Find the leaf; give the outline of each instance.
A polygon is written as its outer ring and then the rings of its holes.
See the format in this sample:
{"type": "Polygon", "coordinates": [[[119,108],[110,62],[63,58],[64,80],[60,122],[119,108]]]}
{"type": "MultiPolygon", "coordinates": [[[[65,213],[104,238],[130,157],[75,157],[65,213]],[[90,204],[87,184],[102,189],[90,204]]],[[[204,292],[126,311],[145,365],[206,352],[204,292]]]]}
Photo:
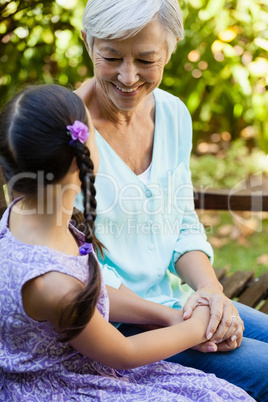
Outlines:
{"type": "Polygon", "coordinates": [[[268,254],[264,254],[260,256],[256,259],[256,263],[262,265],[268,265],[268,254]]]}
{"type": "Polygon", "coordinates": [[[223,237],[230,236],[232,233],[234,229],[234,226],[230,224],[228,224],[220,226],[218,230],[217,231],[217,235],[221,237],[223,237]]]}
{"type": "Polygon", "coordinates": [[[213,248],[219,249],[226,245],[230,242],[230,239],[226,238],[219,238],[215,236],[211,236],[209,239],[209,241],[213,248]]]}

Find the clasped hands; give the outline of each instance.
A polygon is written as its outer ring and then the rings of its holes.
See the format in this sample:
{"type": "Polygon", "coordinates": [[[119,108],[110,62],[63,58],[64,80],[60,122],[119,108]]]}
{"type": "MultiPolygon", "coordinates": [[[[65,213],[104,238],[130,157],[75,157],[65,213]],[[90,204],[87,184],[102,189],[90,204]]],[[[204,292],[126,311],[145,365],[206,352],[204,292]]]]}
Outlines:
{"type": "Polygon", "coordinates": [[[234,350],[241,345],[244,328],[243,320],[241,319],[237,310],[232,303],[233,302],[222,293],[211,288],[203,288],[198,290],[191,296],[189,298],[183,308],[183,319],[186,320],[190,318],[195,308],[200,305],[204,305],[209,306],[211,315],[207,329],[206,334],[208,341],[193,347],[193,349],[203,352],[215,352],[217,351],[222,352],[234,350]]]}

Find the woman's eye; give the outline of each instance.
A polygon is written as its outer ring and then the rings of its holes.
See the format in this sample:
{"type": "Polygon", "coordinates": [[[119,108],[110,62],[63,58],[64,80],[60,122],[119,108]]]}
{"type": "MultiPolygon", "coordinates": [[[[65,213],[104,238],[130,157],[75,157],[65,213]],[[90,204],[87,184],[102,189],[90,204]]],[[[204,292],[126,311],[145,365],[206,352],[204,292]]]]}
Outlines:
{"type": "Polygon", "coordinates": [[[138,60],[139,62],[143,64],[147,64],[147,65],[155,63],[153,62],[155,61],[150,61],[139,59],[138,60]]]}
{"type": "Polygon", "coordinates": [[[109,62],[119,61],[121,59],[115,58],[113,58],[103,57],[103,59],[109,62]]]}

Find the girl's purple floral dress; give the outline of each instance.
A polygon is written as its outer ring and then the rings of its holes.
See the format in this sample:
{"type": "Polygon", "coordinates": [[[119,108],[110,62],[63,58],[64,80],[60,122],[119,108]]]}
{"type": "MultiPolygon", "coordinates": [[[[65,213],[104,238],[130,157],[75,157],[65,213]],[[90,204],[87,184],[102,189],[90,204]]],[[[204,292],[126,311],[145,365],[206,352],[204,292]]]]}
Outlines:
{"type": "MultiPolygon", "coordinates": [[[[8,229],[9,208],[3,216],[0,225],[0,401],[46,402],[77,401],[158,401],[212,401],[253,401],[251,397],[241,389],[220,379],[197,370],[166,362],[160,362],[132,370],[118,371],[104,366],[80,354],[67,344],[56,342],[57,334],[53,326],[47,322],[38,322],[28,317],[23,308],[21,292],[23,285],[33,278],[51,271],[58,271],[75,277],[83,283],[87,283],[87,256],[72,256],[63,254],[44,246],[33,246],[22,243],[15,238],[8,229]]],[[[103,285],[97,308],[108,321],[109,301],[103,285]]],[[[83,237],[81,233],[76,232],[77,239],[82,243],[83,237]]]]}

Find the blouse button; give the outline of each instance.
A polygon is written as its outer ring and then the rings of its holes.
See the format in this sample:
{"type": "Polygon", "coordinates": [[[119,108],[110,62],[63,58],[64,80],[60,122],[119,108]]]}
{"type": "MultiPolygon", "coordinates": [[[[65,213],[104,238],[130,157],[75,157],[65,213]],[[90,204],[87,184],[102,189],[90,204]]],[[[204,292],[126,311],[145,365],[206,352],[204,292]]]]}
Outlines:
{"type": "Polygon", "coordinates": [[[146,190],[145,195],[148,199],[149,198],[152,196],[152,192],[150,190],[146,190]]]}
{"type": "Polygon", "coordinates": [[[149,244],[149,249],[152,250],[156,249],[155,248],[155,245],[152,243],[149,244]]]}

